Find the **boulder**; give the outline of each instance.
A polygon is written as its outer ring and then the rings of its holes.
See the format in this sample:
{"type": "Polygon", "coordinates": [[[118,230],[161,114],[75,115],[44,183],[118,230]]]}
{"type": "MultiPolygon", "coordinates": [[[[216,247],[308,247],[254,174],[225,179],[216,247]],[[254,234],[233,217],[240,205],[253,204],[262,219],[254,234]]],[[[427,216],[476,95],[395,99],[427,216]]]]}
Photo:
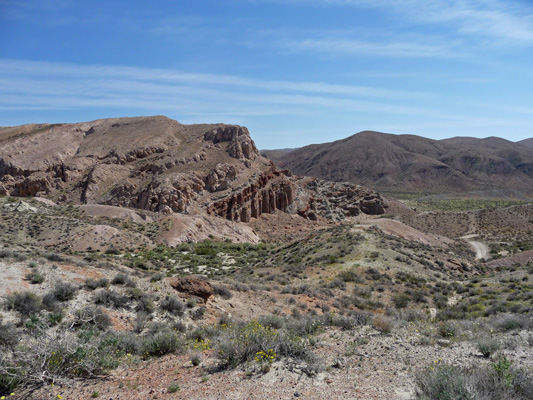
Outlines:
{"type": "Polygon", "coordinates": [[[173,279],[169,282],[171,287],[181,293],[201,298],[202,298],[206,304],[207,300],[213,295],[213,290],[212,286],[208,281],[198,278],[194,276],[186,276],[173,279]]]}

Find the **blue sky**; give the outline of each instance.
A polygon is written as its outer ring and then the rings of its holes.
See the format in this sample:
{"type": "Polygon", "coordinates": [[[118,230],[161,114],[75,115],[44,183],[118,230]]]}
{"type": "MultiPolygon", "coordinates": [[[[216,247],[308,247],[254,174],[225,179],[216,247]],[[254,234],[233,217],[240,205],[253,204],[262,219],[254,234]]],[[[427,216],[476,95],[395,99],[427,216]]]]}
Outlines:
{"type": "Polygon", "coordinates": [[[110,117],[146,115],[165,115],[184,123],[233,123],[247,126],[259,148],[293,147],[336,140],[363,130],[419,135],[437,139],[458,136],[499,136],[514,141],[533,137],[533,1],[524,0],[257,0],[135,1],[0,0],[0,126],[42,122],[78,122],[110,117]]]}

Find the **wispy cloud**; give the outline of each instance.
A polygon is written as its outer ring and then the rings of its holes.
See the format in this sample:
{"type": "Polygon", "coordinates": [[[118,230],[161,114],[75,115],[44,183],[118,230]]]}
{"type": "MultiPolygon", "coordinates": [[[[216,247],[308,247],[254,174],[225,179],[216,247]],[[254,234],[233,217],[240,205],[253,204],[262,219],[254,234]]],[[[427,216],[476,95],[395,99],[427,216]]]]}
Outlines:
{"type": "Polygon", "coordinates": [[[195,73],[186,72],[169,69],[145,68],[122,66],[84,65],[50,62],[40,62],[17,60],[0,60],[0,75],[5,77],[0,87],[0,92],[10,88],[15,91],[43,89],[53,91],[66,87],[79,90],[86,89],[90,92],[100,88],[106,91],[131,89],[144,92],[151,91],[155,93],[164,94],[170,90],[174,92],[181,91],[186,87],[191,88],[197,93],[200,88],[209,88],[231,87],[233,92],[237,89],[252,89],[266,92],[301,93],[310,93],[328,95],[388,99],[422,99],[434,96],[431,93],[385,89],[377,87],[331,84],[322,82],[298,82],[254,79],[232,75],[195,73]],[[186,86],[170,86],[168,84],[181,84],[186,86]],[[50,85],[50,80],[57,80],[54,85],[50,85]]]}
{"type": "MultiPolygon", "coordinates": [[[[452,0],[448,1],[438,0],[285,0],[279,4],[295,3],[334,6],[353,6],[366,8],[379,9],[387,13],[394,13],[398,19],[406,19],[412,23],[424,25],[431,24],[445,24],[454,28],[456,33],[475,36],[503,41],[507,44],[533,46],[533,8],[531,3],[525,1],[515,0],[452,0]]],[[[279,1],[275,0],[263,0],[267,1],[279,1]]]]}
{"type": "Polygon", "coordinates": [[[291,41],[286,44],[289,47],[297,49],[318,51],[323,53],[374,56],[399,57],[430,57],[445,58],[454,57],[459,54],[447,46],[432,45],[404,42],[368,42],[334,38],[332,39],[308,39],[297,41],[291,41]]]}

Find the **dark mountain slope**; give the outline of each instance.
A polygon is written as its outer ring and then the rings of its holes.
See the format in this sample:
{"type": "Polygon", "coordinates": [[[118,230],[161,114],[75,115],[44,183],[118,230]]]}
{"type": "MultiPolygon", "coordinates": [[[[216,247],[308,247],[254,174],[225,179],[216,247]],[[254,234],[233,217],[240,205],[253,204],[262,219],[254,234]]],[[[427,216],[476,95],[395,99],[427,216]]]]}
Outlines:
{"type": "MultiPolygon", "coordinates": [[[[438,141],[413,135],[395,135],[368,131],[364,131],[345,139],[334,142],[307,146],[273,158],[278,165],[298,173],[335,181],[346,181],[360,183],[377,190],[389,190],[439,192],[458,192],[501,189],[512,189],[524,192],[533,192],[533,152],[526,141],[516,143],[503,139],[494,137],[483,139],[460,137],[438,141]]],[[[270,151],[270,156],[277,154],[270,151]]]]}

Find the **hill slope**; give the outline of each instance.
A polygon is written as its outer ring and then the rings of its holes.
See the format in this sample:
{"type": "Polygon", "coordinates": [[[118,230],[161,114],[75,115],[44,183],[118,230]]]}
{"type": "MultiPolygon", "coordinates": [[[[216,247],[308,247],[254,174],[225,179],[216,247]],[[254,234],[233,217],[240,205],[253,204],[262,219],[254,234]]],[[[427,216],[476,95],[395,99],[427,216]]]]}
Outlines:
{"type": "MultiPolygon", "coordinates": [[[[171,226],[185,226],[208,234],[213,231],[212,226],[228,226],[227,220],[237,223],[247,223],[266,214],[277,214],[278,211],[313,221],[323,218],[337,221],[359,213],[380,214],[384,212],[383,202],[379,195],[361,186],[329,183],[314,178],[294,177],[286,171],[280,171],[267,159],[260,155],[246,128],[234,125],[215,124],[184,125],[162,116],[149,117],[117,118],[70,124],[45,124],[0,128],[0,194],[19,197],[45,197],[61,204],[95,204],[144,210],[169,217],[171,226]]],[[[203,239],[193,232],[185,233],[181,230],[182,241],[203,239]]],[[[175,238],[167,238],[168,243],[175,243],[175,238]]],[[[248,234],[243,236],[243,240],[251,240],[248,234]]]]}
{"type": "MultiPolygon", "coordinates": [[[[412,135],[395,135],[369,131],[363,131],[345,139],[334,142],[307,146],[273,158],[276,163],[297,173],[335,181],[357,182],[377,190],[403,191],[457,192],[502,189],[512,189],[531,194],[533,185],[533,155],[527,141],[516,143],[503,139],[492,137],[484,139],[465,137],[458,137],[439,141],[412,135]]],[[[273,157],[277,153],[270,151],[263,154],[273,157]]]]}

